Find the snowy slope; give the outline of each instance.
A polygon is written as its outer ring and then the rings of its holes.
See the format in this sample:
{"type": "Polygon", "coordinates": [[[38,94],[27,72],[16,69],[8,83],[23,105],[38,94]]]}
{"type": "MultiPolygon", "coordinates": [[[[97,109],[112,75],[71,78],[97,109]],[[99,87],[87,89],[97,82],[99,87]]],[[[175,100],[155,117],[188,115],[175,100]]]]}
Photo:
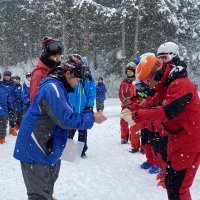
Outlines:
{"type": "MultiPolygon", "coordinates": [[[[155,175],[148,174],[147,171],[139,169],[139,164],[145,160],[145,156],[140,154],[133,155],[128,152],[130,145],[121,145],[120,142],[119,121],[119,117],[117,117],[120,111],[120,102],[116,99],[106,99],[105,114],[109,117],[108,120],[101,125],[95,125],[92,130],[89,131],[88,142],[89,149],[87,150],[88,159],[81,159],[79,163],[72,163],[64,161],[62,163],[60,174],[55,186],[55,196],[60,200],[126,200],[130,199],[139,200],[167,200],[166,190],[156,186],[155,175]]],[[[7,143],[0,146],[0,199],[9,200],[27,200],[26,192],[20,169],[19,162],[12,157],[13,150],[15,141],[15,137],[7,136],[7,143]]],[[[199,185],[200,181],[200,170],[199,170],[191,190],[193,200],[200,200],[200,195],[199,185]]]]}

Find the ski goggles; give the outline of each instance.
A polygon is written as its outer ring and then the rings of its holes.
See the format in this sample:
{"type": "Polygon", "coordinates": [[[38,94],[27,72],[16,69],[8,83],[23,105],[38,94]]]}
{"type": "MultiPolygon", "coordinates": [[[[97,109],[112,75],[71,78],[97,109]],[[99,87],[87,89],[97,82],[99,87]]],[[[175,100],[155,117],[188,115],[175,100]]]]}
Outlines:
{"type": "Polygon", "coordinates": [[[71,74],[72,78],[78,78],[83,79],[87,77],[90,71],[89,67],[85,66],[76,66],[66,63],[68,64],[63,64],[62,68],[63,68],[64,71],[62,72],[65,73],[66,71],[70,71],[70,76],[71,74]]]}
{"type": "Polygon", "coordinates": [[[136,88],[139,92],[143,92],[147,90],[145,89],[149,86],[143,82],[139,81],[140,82],[135,82],[133,83],[136,88]]]}
{"type": "Polygon", "coordinates": [[[160,53],[156,56],[161,59],[162,59],[163,62],[166,63],[172,60],[173,57],[175,56],[174,53],[170,52],[172,53],[160,53]]]}

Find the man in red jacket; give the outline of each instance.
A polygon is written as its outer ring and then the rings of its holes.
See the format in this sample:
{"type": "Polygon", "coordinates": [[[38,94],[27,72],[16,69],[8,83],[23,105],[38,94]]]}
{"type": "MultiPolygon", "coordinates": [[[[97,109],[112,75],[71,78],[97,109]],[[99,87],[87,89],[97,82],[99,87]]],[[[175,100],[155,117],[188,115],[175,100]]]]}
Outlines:
{"type": "Polygon", "coordinates": [[[60,65],[61,63],[62,46],[60,41],[57,40],[49,37],[45,37],[42,42],[42,52],[37,64],[37,66],[33,69],[31,77],[30,88],[30,101],[31,103],[36,94],[37,93],[39,84],[42,79],[49,76],[48,74],[49,70],[50,70],[60,65]]]}
{"type": "Polygon", "coordinates": [[[160,104],[159,106],[142,108],[138,106],[132,107],[132,113],[128,116],[126,115],[124,119],[132,119],[135,124],[143,124],[143,126],[148,126],[153,123],[153,128],[161,134],[167,134],[168,138],[167,151],[168,155],[165,182],[169,200],[191,200],[190,190],[189,189],[192,184],[200,162],[200,137],[199,133],[200,121],[200,100],[194,84],[189,79],[187,76],[186,65],[182,62],[180,60],[178,56],[178,46],[174,43],[168,42],[161,45],[158,49],[158,57],[164,62],[163,66],[159,59],[150,57],[146,57],[137,67],[136,72],[139,81],[141,81],[151,87],[159,87],[160,92],[158,93],[160,104]]]}

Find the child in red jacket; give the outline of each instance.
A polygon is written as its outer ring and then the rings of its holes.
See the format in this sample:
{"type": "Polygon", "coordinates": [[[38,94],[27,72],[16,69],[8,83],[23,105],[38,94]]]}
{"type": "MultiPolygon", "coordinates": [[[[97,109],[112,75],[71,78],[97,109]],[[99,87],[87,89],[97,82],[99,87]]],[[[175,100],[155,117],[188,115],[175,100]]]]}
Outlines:
{"type": "MultiPolygon", "coordinates": [[[[133,97],[137,97],[136,90],[132,83],[135,79],[135,69],[136,65],[132,62],[129,62],[126,67],[126,79],[123,80],[120,85],[119,92],[119,98],[122,104],[122,110],[128,105],[132,103],[132,99],[133,97]]],[[[135,132],[132,128],[125,120],[121,118],[120,120],[121,134],[121,144],[125,144],[128,143],[128,140],[130,136],[131,144],[132,148],[130,152],[134,153],[139,151],[140,147],[140,139],[139,132],[135,132]]]]}

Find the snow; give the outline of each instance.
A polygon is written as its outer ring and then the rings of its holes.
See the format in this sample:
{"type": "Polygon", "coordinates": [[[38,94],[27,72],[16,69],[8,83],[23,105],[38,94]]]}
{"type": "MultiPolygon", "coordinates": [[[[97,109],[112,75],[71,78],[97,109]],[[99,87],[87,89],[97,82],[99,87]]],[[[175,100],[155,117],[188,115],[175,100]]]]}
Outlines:
{"type": "MultiPolygon", "coordinates": [[[[55,190],[54,195],[59,200],[126,200],[130,199],[139,200],[167,200],[166,190],[156,186],[156,180],[155,175],[150,175],[147,171],[139,169],[140,164],[145,161],[145,156],[141,154],[132,154],[127,151],[130,149],[130,144],[126,145],[120,145],[120,139],[119,122],[120,104],[118,99],[107,99],[105,103],[105,114],[109,119],[101,125],[96,124],[89,132],[88,137],[88,144],[89,148],[87,152],[88,157],[85,159],[80,159],[79,163],[73,163],[62,161],[61,169],[59,177],[55,185],[55,190]]],[[[12,157],[16,137],[10,136],[7,135],[7,143],[3,145],[0,145],[0,184],[1,186],[0,199],[11,200],[25,200],[27,199],[25,186],[24,185],[20,168],[19,162],[12,157]]],[[[200,179],[200,171],[198,171],[191,189],[192,199],[195,200],[200,200],[200,195],[199,185],[200,179]]]]}

